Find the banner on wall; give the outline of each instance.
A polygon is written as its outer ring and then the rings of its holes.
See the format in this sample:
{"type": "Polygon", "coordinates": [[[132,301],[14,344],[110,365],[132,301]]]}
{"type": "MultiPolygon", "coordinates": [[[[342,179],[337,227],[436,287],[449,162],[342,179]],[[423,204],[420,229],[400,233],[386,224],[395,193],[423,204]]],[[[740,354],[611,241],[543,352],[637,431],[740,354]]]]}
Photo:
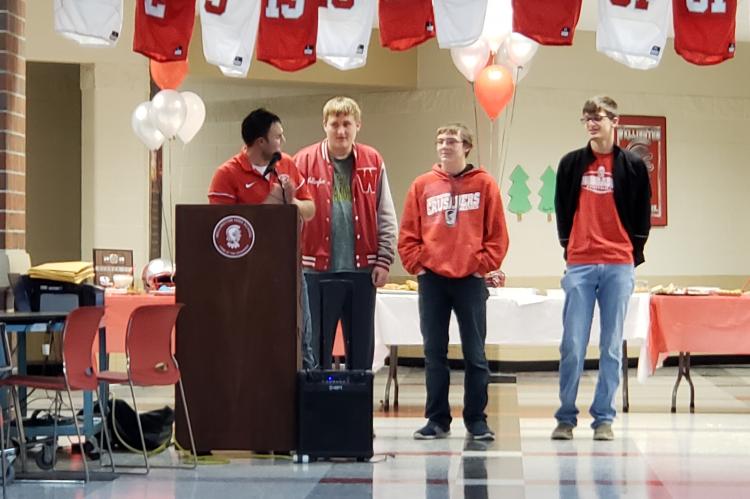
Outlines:
{"type": "Polygon", "coordinates": [[[617,143],[622,149],[631,151],[643,159],[648,169],[652,192],[651,205],[651,221],[653,226],[667,226],[667,171],[666,148],[666,117],[621,115],[619,119],[619,124],[617,128],[617,143]]]}

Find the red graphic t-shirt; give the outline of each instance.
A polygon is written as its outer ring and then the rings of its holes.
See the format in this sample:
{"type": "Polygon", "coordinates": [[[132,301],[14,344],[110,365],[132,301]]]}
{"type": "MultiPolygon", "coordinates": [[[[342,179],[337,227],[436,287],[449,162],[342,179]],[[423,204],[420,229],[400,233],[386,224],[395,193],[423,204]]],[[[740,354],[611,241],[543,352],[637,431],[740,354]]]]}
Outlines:
{"type": "Polygon", "coordinates": [[[578,206],[575,214],[569,242],[567,248],[567,264],[622,264],[633,263],[632,244],[619,218],[615,203],[612,171],[613,153],[603,155],[595,154],[596,159],[585,171],[582,180],[578,206]]]}

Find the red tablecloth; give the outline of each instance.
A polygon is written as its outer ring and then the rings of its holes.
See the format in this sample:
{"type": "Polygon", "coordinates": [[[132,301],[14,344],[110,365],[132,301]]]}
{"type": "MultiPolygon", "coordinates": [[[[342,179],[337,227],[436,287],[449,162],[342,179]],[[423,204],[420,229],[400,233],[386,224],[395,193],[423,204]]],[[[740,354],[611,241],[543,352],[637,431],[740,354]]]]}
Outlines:
{"type": "Polygon", "coordinates": [[[650,326],[648,342],[650,366],[652,373],[658,363],[659,354],[671,352],[694,352],[724,354],[750,354],[750,296],[672,296],[656,295],[651,297],[650,306],[650,326]]]}
{"type": "Polygon", "coordinates": [[[175,295],[151,295],[147,294],[133,295],[125,295],[109,294],[105,296],[105,307],[104,324],[106,327],[107,353],[125,353],[125,340],[129,316],[134,309],[143,305],[170,304],[175,302],[175,295]]]}

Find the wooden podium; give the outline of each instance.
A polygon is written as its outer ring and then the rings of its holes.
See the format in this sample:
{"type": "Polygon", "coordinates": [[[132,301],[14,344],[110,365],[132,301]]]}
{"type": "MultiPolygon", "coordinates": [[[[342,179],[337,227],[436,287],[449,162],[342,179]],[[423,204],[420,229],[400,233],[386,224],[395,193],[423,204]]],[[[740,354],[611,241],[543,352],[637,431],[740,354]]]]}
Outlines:
{"type": "MultiPolygon", "coordinates": [[[[296,206],[260,205],[178,205],[176,209],[176,301],[185,304],[177,323],[176,340],[176,356],[181,370],[198,452],[213,450],[291,451],[296,448],[296,372],[301,366],[299,315],[299,216],[296,206]]],[[[176,404],[176,438],[182,448],[189,448],[189,439],[185,418],[179,398],[176,404]]]]}

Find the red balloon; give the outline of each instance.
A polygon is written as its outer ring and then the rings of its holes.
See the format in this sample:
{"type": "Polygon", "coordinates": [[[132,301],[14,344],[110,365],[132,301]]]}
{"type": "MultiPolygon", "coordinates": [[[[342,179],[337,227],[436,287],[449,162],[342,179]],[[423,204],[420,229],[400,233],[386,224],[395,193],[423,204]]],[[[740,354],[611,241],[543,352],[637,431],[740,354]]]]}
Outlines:
{"type": "Polygon", "coordinates": [[[154,60],[150,60],[150,69],[151,77],[158,87],[162,89],[177,89],[181,84],[188,72],[188,65],[187,60],[182,60],[166,62],[158,62],[154,60]]]}
{"type": "Polygon", "coordinates": [[[503,66],[499,65],[491,65],[484,68],[480,73],[475,82],[474,87],[475,94],[480,104],[491,120],[495,120],[511,99],[514,92],[514,85],[512,76],[509,70],[503,66]]]}

